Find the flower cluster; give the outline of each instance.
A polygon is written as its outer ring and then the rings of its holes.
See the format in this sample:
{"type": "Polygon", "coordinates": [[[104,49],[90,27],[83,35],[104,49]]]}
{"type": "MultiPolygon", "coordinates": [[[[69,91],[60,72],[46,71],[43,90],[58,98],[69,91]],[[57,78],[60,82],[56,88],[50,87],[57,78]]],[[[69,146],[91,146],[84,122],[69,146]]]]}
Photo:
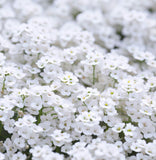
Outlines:
{"type": "Polygon", "coordinates": [[[156,0],[89,0],[0,0],[0,160],[114,160],[156,160],[156,44],[156,23],[155,19],[156,11],[156,0]]]}

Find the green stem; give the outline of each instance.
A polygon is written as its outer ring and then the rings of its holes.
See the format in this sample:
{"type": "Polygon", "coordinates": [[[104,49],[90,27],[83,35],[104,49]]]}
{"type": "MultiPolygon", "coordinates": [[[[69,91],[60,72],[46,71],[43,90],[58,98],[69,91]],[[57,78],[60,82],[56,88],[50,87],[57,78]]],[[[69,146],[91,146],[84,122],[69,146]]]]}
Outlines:
{"type": "Polygon", "coordinates": [[[1,94],[3,95],[4,94],[5,86],[6,77],[5,75],[3,82],[1,94]]]}
{"type": "Polygon", "coordinates": [[[87,106],[85,102],[83,102],[84,106],[86,106],[87,108],[87,106]]]}
{"type": "Polygon", "coordinates": [[[37,120],[36,124],[38,125],[41,121],[41,116],[43,113],[43,106],[39,111],[39,115],[37,116],[37,120]]]}
{"type": "Polygon", "coordinates": [[[95,83],[95,65],[91,66],[93,67],[93,86],[95,83]]]}
{"type": "Polygon", "coordinates": [[[2,131],[3,126],[2,122],[0,122],[0,136],[2,131]]]}

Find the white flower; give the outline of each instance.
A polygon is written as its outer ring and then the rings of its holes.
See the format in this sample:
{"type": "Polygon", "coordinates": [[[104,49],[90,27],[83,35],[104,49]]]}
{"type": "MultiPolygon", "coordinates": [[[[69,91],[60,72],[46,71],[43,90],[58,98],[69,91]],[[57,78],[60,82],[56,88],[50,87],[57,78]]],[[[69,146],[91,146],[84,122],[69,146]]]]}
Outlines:
{"type": "Polygon", "coordinates": [[[89,160],[94,160],[94,159],[91,154],[86,148],[86,150],[84,149],[85,150],[80,151],[82,150],[78,151],[74,154],[72,159],[75,160],[79,159],[80,160],[86,160],[91,159],[89,160]]]}
{"type": "Polygon", "coordinates": [[[94,51],[96,52],[89,52],[86,56],[86,60],[82,61],[81,63],[89,65],[96,65],[100,63],[103,58],[103,56],[100,52],[99,54],[98,51],[94,51]]]}
{"type": "Polygon", "coordinates": [[[65,74],[59,76],[60,80],[64,83],[68,85],[75,85],[78,81],[77,77],[72,74],[74,73],[69,72],[65,72],[65,74]]]}
{"type": "Polygon", "coordinates": [[[80,51],[79,52],[78,48],[74,47],[71,47],[64,50],[64,58],[71,64],[73,64],[77,59],[77,55],[78,57],[77,53],[78,55],[80,51]]]}
{"type": "Polygon", "coordinates": [[[4,111],[0,111],[0,121],[2,121],[2,122],[6,120],[7,119],[7,115],[4,111]]]}
{"type": "Polygon", "coordinates": [[[0,159],[3,160],[5,159],[5,155],[2,153],[0,153],[0,159]]]}
{"type": "Polygon", "coordinates": [[[30,115],[25,115],[22,119],[25,125],[28,126],[32,125],[36,120],[35,118],[30,115]]]}
{"type": "Polygon", "coordinates": [[[147,145],[146,143],[145,149],[145,153],[151,156],[151,157],[155,157],[156,156],[156,152],[155,147],[156,149],[156,144],[152,143],[148,143],[147,145]]]}
{"type": "Polygon", "coordinates": [[[49,135],[52,137],[52,142],[53,140],[54,145],[58,146],[62,146],[63,144],[71,142],[72,139],[71,139],[69,134],[64,132],[64,133],[60,131],[62,130],[56,130],[52,133],[54,134],[49,135]]]}
{"type": "Polygon", "coordinates": [[[137,93],[142,91],[143,89],[143,80],[138,78],[138,79],[133,77],[130,77],[126,78],[120,81],[120,85],[122,89],[128,92],[136,92],[137,93]]]}
{"type": "Polygon", "coordinates": [[[133,142],[131,146],[131,149],[136,152],[141,152],[142,148],[136,143],[133,142]]]}
{"type": "Polygon", "coordinates": [[[96,0],[92,1],[88,0],[8,0],[0,0],[0,141],[0,159],[13,160],[24,160],[28,159],[37,160],[64,160],[62,159],[81,160],[85,159],[92,160],[114,160],[155,159],[156,155],[155,127],[156,119],[156,52],[156,25],[155,16],[156,10],[155,6],[156,0],[141,1],[133,0],[126,1],[122,0],[96,0]]]}
{"type": "Polygon", "coordinates": [[[156,87],[156,82],[155,84],[156,78],[154,77],[150,77],[150,80],[149,78],[146,84],[147,88],[150,88],[148,89],[156,87]]]}
{"type": "Polygon", "coordinates": [[[41,157],[41,156],[43,152],[43,151],[40,146],[35,146],[34,148],[29,151],[33,154],[34,157],[41,157]]]}
{"type": "Polygon", "coordinates": [[[12,160],[26,160],[26,155],[21,153],[22,152],[17,152],[19,153],[14,154],[12,158],[12,160]]]}
{"type": "Polygon", "coordinates": [[[78,98],[79,99],[83,102],[90,98],[92,96],[98,96],[99,94],[98,90],[97,89],[89,88],[90,87],[86,88],[87,89],[83,90],[83,93],[82,93],[77,96],[78,98]]]}
{"type": "Polygon", "coordinates": [[[25,142],[24,138],[20,137],[21,138],[16,138],[15,137],[14,142],[17,147],[24,148],[25,146],[25,142]]]}
{"type": "Polygon", "coordinates": [[[115,106],[117,104],[110,98],[100,98],[100,103],[99,101],[100,107],[104,108],[108,108],[107,109],[115,106]]]}
{"type": "Polygon", "coordinates": [[[142,106],[140,110],[139,111],[143,114],[148,115],[152,115],[153,110],[152,109],[151,107],[146,106],[142,106]]]}
{"type": "Polygon", "coordinates": [[[117,124],[111,129],[115,132],[119,133],[124,129],[122,128],[126,125],[123,123],[119,123],[117,124]]]}
{"type": "Polygon", "coordinates": [[[4,124],[4,129],[7,130],[8,133],[13,133],[14,132],[15,120],[11,119],[7,119],[4,124]]]}
{"type": "Polygon", "coordinates": [[[76,121],[84,122],[85,123],[89,123],[95,125],[93,124],[98,124],[101,119],[101,118],[97,113],[84,111],[84,112],[81,113],[76,119],[76,121]]]}
{"type": "Polygon", "coordinates": [[[127,123],[129,124],[126,124],[126,126],[123,130],[124,134],[127,136],[132,136],[133,135],[135,130],[136,130],[136,126],[135,128],[131,123],[127,123]]]}
{"type": "Polygon", "coordinates": [[[105,111],[107,115],[111,116],[116,115],[118,114],[116,109],[114,108],[116,107],[109,107],[111,108],[107,108],[103,111],[105,111]]]}

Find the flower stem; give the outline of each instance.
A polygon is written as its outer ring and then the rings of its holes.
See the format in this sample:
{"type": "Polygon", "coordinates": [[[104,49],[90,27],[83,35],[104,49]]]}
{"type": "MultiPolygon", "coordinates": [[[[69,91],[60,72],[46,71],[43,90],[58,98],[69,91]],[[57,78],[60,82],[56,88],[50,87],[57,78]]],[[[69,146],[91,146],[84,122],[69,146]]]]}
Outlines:
{"type": "Polygon", "coordinates": [[[5,75],[3,82],[1,94],[4,95],[5,85],[6,77],[5,75]]]}
{"type": "Polygon", "coordinates": [[[41,117],[43,113],[43,105],[42,107],[39,111],[39,113],[37,117],[37,120],[36,124],[38,125],[41,121],[41,117]]]}
{"type": "Polygon", "coordinates": [[[87,108],[87,106],[85,102],[83,102],[84,106],[86,106],[87,108]]]}
{"type": "Polygon", "coordinates": [[[95,65],[91,66],[93,67],[93,86],[95,83],[95,65]]]}
{"type": "Polygon", "coordinates": [[[0,122],[0,136],[2,131],[3,126],[2,122],[0,122]]]}

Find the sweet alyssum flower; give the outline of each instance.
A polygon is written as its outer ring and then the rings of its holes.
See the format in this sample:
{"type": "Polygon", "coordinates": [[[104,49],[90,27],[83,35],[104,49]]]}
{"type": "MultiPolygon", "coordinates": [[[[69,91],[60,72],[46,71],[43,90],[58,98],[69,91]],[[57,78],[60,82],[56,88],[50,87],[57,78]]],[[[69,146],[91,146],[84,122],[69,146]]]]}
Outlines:
{"type": "Polygon", "coordinates": [[[118,0],[114,1],[102,0],[96,0],[91,2],[90,0],[44,0],[0,0],[0,159],[9,160],[24,160],[28,159],[37,160],[44,159],[51,160],[64,160],[68,159],[77,160],[87,159],[94,160],[99,160],[103,159],[108,160],[155,159],[156,138],[155,134],[156,114],[156,77],[156,55],[155,51],[156,33],[155,13],[156,9],[155,0],[141,1],[136,1],[132,0],[126,1],[118,0]]]}

